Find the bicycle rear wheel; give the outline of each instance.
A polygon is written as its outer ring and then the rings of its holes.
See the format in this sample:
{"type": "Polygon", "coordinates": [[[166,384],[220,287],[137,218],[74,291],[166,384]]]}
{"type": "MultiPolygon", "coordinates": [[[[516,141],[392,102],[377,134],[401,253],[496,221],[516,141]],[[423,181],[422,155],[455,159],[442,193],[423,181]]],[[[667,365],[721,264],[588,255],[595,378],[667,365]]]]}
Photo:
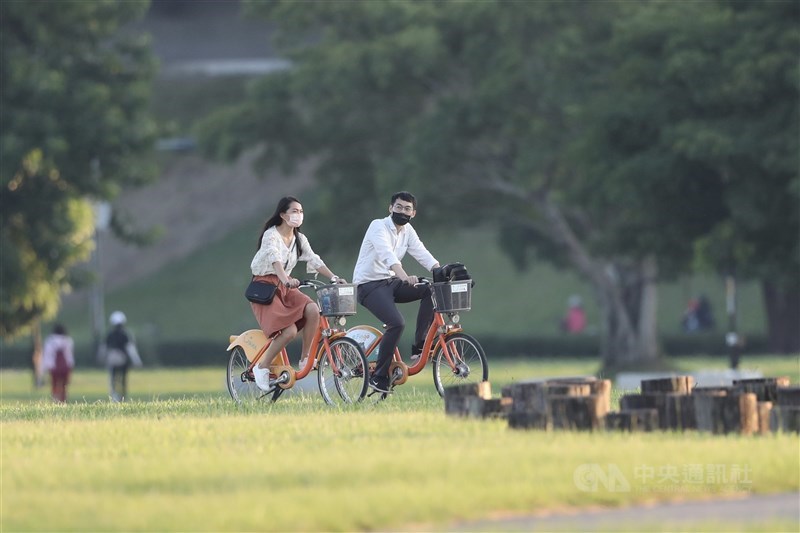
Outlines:
{"type": "Polygon", "coordinates": [[[318,382],[321,393],[325,402],[331,405],[352,403],[361,401],[367,392],[369,375],[367,360],[359,344],[348,337],[340,337],[330,342],[330,351],[324,351],[318,362],[318,382]]]}
{"type": "Polygon", "coordinates": [[[249,361],[244,351],[240,346],[236,346],[230,353],[227,369],[227,384],[228,390],[233,400],[240,403],[243,401],[251,401],[263,398],[266,394],[256,386],[252,372],[248,371],[249,361]]]}
{"type": "Polygon", "coordinates": [[[434,384],[440,396],[444,397],[444,388],[448,386],[467,383],[476,383],[488,380],[488,363],[484,350],[475,338],[465,333],[456,333],[446,338],[447,350],[453,360],[451,365],[440,345],[433,354],[432,367],[434,384]]]}

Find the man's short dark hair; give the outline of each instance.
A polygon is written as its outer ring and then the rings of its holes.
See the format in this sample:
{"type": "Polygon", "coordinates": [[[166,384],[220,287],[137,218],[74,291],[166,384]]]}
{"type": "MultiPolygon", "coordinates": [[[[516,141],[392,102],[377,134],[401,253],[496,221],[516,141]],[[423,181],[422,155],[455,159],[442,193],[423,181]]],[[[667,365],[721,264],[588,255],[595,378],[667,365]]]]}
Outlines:
{"type": "Polygon", "coordinates": [[[393,205],[397,199],[408,202],[412,203],[414,210],[416,210],[417,204],[416,197],[411,193],[407,191],[401,191],[395,193],[392,195],[390,205],[393,205]]]}

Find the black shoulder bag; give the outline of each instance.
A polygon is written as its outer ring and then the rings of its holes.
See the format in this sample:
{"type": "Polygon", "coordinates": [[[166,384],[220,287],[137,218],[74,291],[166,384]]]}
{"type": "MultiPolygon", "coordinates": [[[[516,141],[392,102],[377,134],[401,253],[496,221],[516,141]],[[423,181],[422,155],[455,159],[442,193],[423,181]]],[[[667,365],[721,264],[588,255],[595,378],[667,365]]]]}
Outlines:
{"type": "MultiPolygon", "coordinates": [[[[245,292],[245,296],[247,300],[253,303],[264,305],[267,305],[271,303],[277,289],[277,285],[264,281],[251,280],[245,292]]],[[[295,248],[297,238],[295,236],[295,241],[290,252],[295,248]]],[[[288,268],[288,257],[284,267],[284,269],[288,268]]]]}

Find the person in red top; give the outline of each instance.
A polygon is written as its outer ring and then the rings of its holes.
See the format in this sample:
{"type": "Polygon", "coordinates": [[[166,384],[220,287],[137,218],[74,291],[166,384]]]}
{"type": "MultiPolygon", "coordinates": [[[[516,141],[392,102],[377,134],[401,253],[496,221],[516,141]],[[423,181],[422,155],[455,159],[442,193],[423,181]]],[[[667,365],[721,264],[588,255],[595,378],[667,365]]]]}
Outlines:
{"type": "Polygon", "coordinates": [[[73,351],[74,343],[72,338],[68,335],[65,327],[60,324],[55,324],[52,332],[45,340],[42,351],[42,366],[44,370],[49,372],[51,376],[52,392],[53,400],[60,403],[66,403],[67,387],[71,372],[75,365],[73,351]]]}
{"type": "Polygon", "coordinates": [[[584,308],[583,309],[581,298],[576,295],[572,295],[568,301],[568,308],[567,313],[563,320],[562,325],[563,330],[568,333],[574,334],[583,332],[586,326],[586,316],[584,308]]]}

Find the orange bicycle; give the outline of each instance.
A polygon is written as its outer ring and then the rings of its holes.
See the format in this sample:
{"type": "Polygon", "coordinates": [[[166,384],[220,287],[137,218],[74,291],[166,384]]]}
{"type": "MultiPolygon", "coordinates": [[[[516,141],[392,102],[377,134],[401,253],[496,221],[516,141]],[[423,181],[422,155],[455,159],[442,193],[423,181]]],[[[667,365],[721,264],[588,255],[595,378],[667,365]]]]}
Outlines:
{"type": "MultiPolygon", "coordinates": [[[[432,363],[434,384],[440,396],[444,397],[444,388],[450,385],[484,381],[488,381],[488,362],[484,351],[479,342],[472,336],[464,332],[460,324],[459,312],[471,310],[472,280],[440,282],[432,283],[429,279],[421,278],[420,283],[432,286],[434,310],[434,319],[427,333],[421,355],[417,361],[410,366],[406,365],[402,360],[399,349],[395,349],[390,369],[390,373],[393,386],[405,384],[409,376],[420,373],[430,359],[432,363]]],[[[371,371],[376,363],[380,343],[383,333],[370,325],[357,325],[347,331],[347,336],[359,344],[366,355],[371,371]]]]}
{"type": "Polygon", "coordinates": [[[267,338],[260,329],[253,329],[230,337],[230,343],[227,350],[230,354],[227,367],[227,387],[232,398],[237,402],[260,399],[270,396],[274,403],[284,391],[292,388],[297,381],[306,377],[316,367],[319,389],[325,402],[330,404],[359,402],[364,398],[368,387],[368,362],[359,344],[347,336],[345,331],[346,317],[356,313],[356,287],[351,284],[326,285],[316,280],[304,280],[299,288],[314,288],[320,309],[320,322],[312,342],[310,353],[316,355],[307,359],[302,369],[296,370],[291,365],[285,348],[274,358],[270,368],[270,388],[264,392],[256,386],[252,370],[267,349],[273,338],[267,338]]]}

